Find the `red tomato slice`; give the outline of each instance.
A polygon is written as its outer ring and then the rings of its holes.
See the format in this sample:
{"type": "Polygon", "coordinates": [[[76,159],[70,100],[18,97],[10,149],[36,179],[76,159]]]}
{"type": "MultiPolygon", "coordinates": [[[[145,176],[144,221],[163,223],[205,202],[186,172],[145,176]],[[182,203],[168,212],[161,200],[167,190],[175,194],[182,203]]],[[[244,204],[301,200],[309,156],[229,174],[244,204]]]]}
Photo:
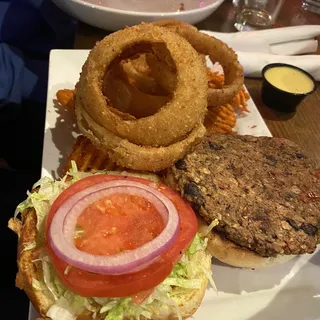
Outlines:
{"type": "Polygon", "coordinates": [[[119,253],[125,250],[133,250],[152,240],[161,233],[165,226],[161,216],[152,203],[141,197],[124,194],[115,194],[97,201],[85,209],[78,219],[77,223],[77,227],[81,233],[75,240],[75,244],[78,249],[96,255],[110,255],[119,253]]]}
{"type": "MultiPolygon", "coordinates": [[[[74,292],[86,297],[122,297],[134,295],[140,292],[152,289],[164,280],[170,273],[175,265],[179,260],[192,241],[197,231],[197,220],[195,214],[190,206],[178,193],[166,186],[161,184],[156,184],[158,190],[170,199],[176,207],[180,217],[180,230],[177,239],[173,245],[152,264],[148,266],[144,269],[134,273],[115,276],[95,274],[73,267],[65,274],[68,264],[55,255],[54,251],[47,245],[50,256],[58,277],[65,287],[74,292]]],[[[75,183],[60,194],[51,207],[47,220],[47,232],[54,215],[63,202],[73,195],[81,190],[97,183],[119,179],[126,179],[139,182],[154,187],[155,183],[140,178],[120,176],[102,175],[95,175],[83,179],[75,183]]],[[[130,228],[134,228],[133,224],[130,228]]]]}
{"type": "Polygon", "coordinates": [[[137,304],[141,304],[153,293],[154,289],[153,287],[152,289],[140,292],[131,296],[132,301],[137,304]]]}

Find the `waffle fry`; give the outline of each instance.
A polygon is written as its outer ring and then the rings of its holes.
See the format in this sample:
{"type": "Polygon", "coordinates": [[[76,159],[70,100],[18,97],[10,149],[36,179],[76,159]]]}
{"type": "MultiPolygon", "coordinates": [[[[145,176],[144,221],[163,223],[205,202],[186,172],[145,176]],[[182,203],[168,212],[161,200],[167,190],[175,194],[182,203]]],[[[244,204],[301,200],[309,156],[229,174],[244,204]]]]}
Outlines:
{"type": "Polygon", "coordinates": [[[204,124],[207,129],[207,131],[211,132],[222,133],[232,133],[234,127],[235,127],[236,123],[236,119],[233,107],[231,104],[226,104],[228,105],[224,105],[217,107],[208,107],[208,112],[206,116],[204,124]]]}
{"type": "Polygon", "coordinates": [[[75,104],[74,98],[75,92],[75,90],[67,89],[57,90],[56,96],[58,103],[65,108],[71,109],[74,110],[75,104]]]}
{"type": "Polygon", "coordinates": [[[249,100],[249,95],[245,90],[244,88],[239,91],[239,92],[232,100],[230,103],[235,109],[241,112],[249,112],[247,108],[248,104],[247,103],[248,98],[249,100]]]}
{"type": "Polygon", "coordinates": [[[71,167],[71,161],[75,161],[77,166],[78,170],[88,172],[94,172],[98,170],[112,170],[119,169],[113,161],[111,161],[109,157],[105,151],[101,150],[94,146],[90,140],[84,136],[81,135],[77,137],[76,141],[73,146],[72,151],[69,155],[67,160],[67,164],[64,170],[64,175],[71,167]]]}
{"type": "MultiPolygon", "coordinates": [[[[247,108],[247,101],[250,97],[249,95],[243,87],[239,92],[230,102],[230,103],[235,110],[237,110],[241,112],[249,112],[247,108]]],[[[215,88],[220,89],[223,87],[224,83],[224,75],[212,70],[208,67],[207,70],[208,86],[211,88],[215,88]]]]}
{"type": "Polygon", "coordinates": [[[207,68],[207,72],[208,84],[209,88],[220,89],[223,87],[224,81],[224,75],[219,73],[220,72],[213,71],[209,68],[207,68]]]}

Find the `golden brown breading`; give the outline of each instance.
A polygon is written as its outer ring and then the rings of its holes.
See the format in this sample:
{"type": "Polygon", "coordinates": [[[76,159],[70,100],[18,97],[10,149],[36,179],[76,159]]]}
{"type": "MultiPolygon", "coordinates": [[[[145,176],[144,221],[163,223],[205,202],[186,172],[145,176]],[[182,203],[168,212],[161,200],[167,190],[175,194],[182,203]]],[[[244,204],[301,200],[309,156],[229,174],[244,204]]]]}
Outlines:
{"type": "MultiPolygon", "coordinates": [[[[208,112],[204,123],[206,127],[209,132],[226,133],[232,133],[236,123],[236,118],[234,112],[235,109],[239,112],[249,112],[247,108],[248,105],[247,102],[250,96],[243,86],[242,88],[234,98],[227,104],[220,106],[213,107],[208,105],[208,112]],[[220,113],[225,114],[225,112],[228,112],[228,117],[221,120],[220,113]]],[[[74,112],[74,100],[75,90],[64,89],[58,91],[56,95],[59,103],[64,107],[69,109],[74,112]]],[[[221,89],[224,84],[224,75],[216,71],[214,71],[207,67],[207,74],[208,84],[209,88],[221,89]]],[[[132,61],[140,61],[138,58],[132,61]]],[[[93,170],[98,169],[93,167],[92,171],[93,170]]],[[[70,161],[69,166],[70,168],[70,161]]]]}

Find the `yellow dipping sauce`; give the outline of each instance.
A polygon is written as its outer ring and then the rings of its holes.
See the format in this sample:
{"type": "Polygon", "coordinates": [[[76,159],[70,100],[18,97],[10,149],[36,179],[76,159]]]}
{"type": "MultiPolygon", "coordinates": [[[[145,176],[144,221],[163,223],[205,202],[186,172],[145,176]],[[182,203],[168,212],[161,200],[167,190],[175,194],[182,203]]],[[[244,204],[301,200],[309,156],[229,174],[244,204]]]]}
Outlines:
{"type": "Polygon", "coordinates": [[[312,80],[306,75],[302,72],[296,69],[284,66],[280,66],[278,67],[273,67],[267,70],[264,75],[267,81],[276,87],[284,91],[297,94],[302,94],[310,92],[314,89],[314,84],[312,80]]]}

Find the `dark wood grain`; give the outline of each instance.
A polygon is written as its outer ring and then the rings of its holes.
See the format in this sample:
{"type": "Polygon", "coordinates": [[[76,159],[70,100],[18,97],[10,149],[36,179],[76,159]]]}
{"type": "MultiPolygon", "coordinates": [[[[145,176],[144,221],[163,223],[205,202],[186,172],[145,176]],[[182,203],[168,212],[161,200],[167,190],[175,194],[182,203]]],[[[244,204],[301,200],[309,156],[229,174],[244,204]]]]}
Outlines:
{"type": "MultiPolygon", "coordinates": [[[[261,86],[261,79],[246,79],[245,84],[260,112],[273,135],[277,137],[284,137],[297,143],[305,149],[307,153],[315,159],[317,166],[320,166],[320,88],[313,94],[303,101],[294,115],[290,115],[278,113],[268,108],[262,103],[260,94],[261,86]]],[[[286,0],[276,21],[274,27],[311,24],[320,24],[320,15],[303,10],[301,6],[301,0],[286,0]]],[[[226,0],[212,15],[198,25],[199,28],[215,31],[226,32],[235,32],[234,23],[238,8],[234,7],[231,0],[226,0]]],[[[75,44],[75,49],[91,49],[95,43],[103,38],[109,32],[80,23],[75,44]]],[[[320,54],[319,47],[317,52],[320,54]]],[[[320,42],[320,37],[317,38],[320,42]]]]}

